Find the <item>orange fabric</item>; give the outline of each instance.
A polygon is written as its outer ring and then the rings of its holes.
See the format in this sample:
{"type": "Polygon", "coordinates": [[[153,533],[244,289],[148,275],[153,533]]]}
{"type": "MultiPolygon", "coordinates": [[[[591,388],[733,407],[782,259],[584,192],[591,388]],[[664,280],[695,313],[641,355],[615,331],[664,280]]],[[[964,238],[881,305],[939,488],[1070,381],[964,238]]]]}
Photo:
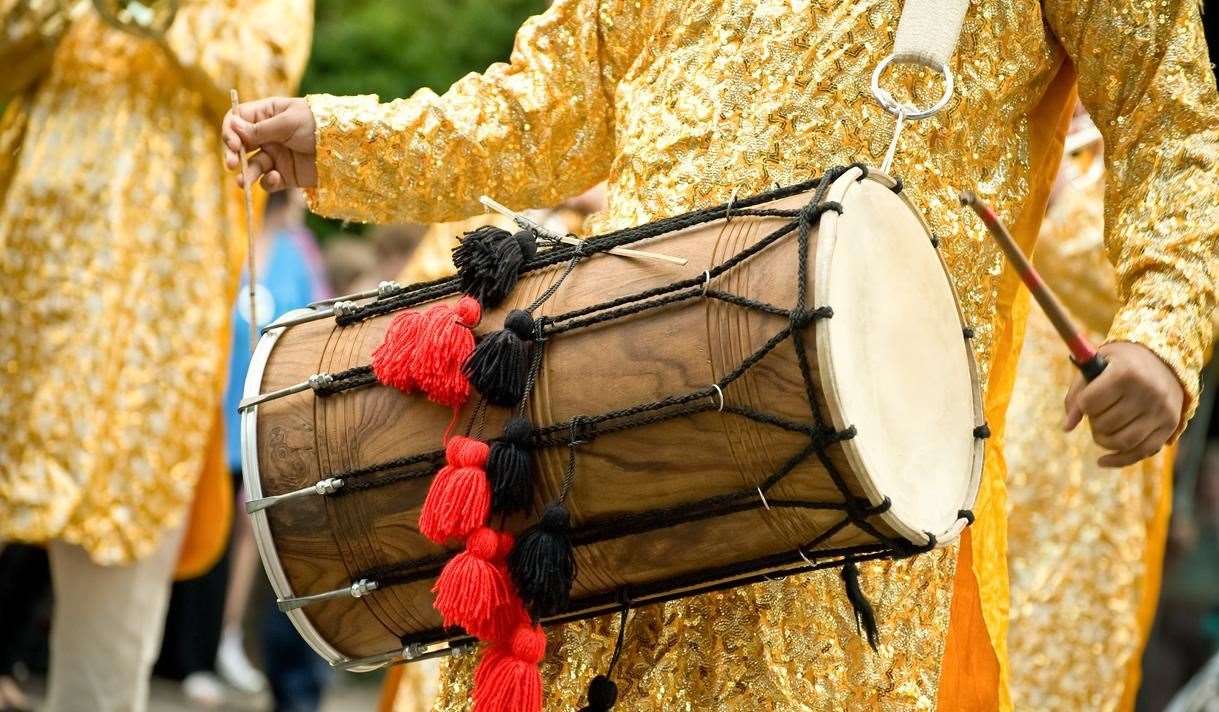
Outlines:
{"type": "Polygon", "coordinates": [[[1149,638],[1157,607],[1162,582],[1163,564],[1172,505],[1173,466],[1175,461],[1176,446],[1165,459],[1159,475],[1161,479],[1160,496],[1154,516],[1148,523],[1148,534],[1143,563],[1145,578],[1138,613],[1140,636],[1138,652],[1130,660],[1122,696],[1118,709],[1124,712],[1129,712],[1134,709],[1137,692],[1141,683],[1141,670],[1142,654],[1149,638]]]}
{"type": "Polygon", "coordinates": [[[196,485],[188,517],[188,522],[174,575],[175,580],[189,579],[206,573],[219,559],[227,545],[232,522],[234,496],[230,475],[226,464],[224,432],[221,414],[218,410],[210,434],[202,471],[196,485]]]}
{"type": "Polygon", "coordinates": [[[377,707],[377,712],[393,712],[394,703],[405,665],[394,665],[388,669],[382,684],[381,691],[377,707]]]}
{"type": "Polygon", "coordinates": [[[938,709],[955,712],[988,711],[998,709],[999,667],[982,614],[980,591],[972,567],[971,531],[966,530],[962,538],[950,614],[950,627],[945,653],[946,662],[940,678],[938,694],[938,709]]]}
{"type": "MultiPolygon", "coordinates": [[[[1028,308],[1028,293],[1008,264],[1000,280],[994,328],[996,334],[984,407],[985,417],[993,435],[987,441],[982,481],[974,511],[977,520],[960,549],[948,638],[941,670],[936,708],[946,711],[969,710],[1011,710],[1006,641],[1010,597],[1007,573],[1005,461],[1003,455],[1004,421],[1014,382],[1028,308]],[[995,660],[997,670],[993,677],[987,674],[986,660],[995,660]],[[979,615],[987,635],[981,635],[977,627],[979,615]],[[993,684],[993,695],[981,688],[993,684]],[[959,595],[965,597],[959,606],[955,598],[959,595]]],[[[1030,116],[1030,192],[1027,204],[1009,227],[1013,236],[1027,254],[1032,252],[1061,158],[1063,141],[1076,102],[1075,71],[1069,62],[1063,66],[1030,116]]]]}

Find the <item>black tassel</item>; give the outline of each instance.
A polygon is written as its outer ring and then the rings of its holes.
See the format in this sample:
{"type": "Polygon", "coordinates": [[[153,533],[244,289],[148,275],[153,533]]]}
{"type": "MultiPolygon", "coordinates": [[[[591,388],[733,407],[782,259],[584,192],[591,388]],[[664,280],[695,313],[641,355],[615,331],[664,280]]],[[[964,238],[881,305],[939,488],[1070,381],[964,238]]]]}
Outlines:
{"type": "Polygon", "coordinates": [[[536,236],[532,231],[522,230],[513,235],[502,229],[492,226],[483,226],[462,236],[460,243],[453,251],[453,264],[457,268],[463,292],[473,295],[487,309],[493,308],[502,302],[515,286],[523,265],[537,253],[536,236]]]}
{"type": "Polygon", "coordinates": [[[463,371],[471,384],[493,405],[508,407],[518,404],[524,396],[527,379],[527,366],[528,347],[534,336],[534,322],[529,313],[523,310],[511,310],[506,318],[503,329],[487,334],[481,338],[464,366],[463,371]]]}
{"type": "Polygon", "coordinates": [[[854,562],[848,562],[843,566],[841,571],[845,586],[847,597],[853,609],[857,624],[857,631],[861,628],[873,650],[877,650],[878,642],[878,633],[874,610],[860,586],[859,572],[854,562]]]}
{"type": "Polygon", "coordinates": [[[522,600],[532,615],[539,618],[553,614],[566,608],[575,574],[575,563],[570,536],[570,516],[565,506],[560,501],[547,506],[539,522],[526,530],[518,537],[508,561],[511,577],[522,600]]]}
{"type": "Polygon", "coordinates": [[[587,695],[588,705],[582,708],[577,712],[609,712],[617,701],[618,690],[616,685],[608,676],[597,674],[590,682],[587,695]]]}
{"type": "Polygon", "coordinates": [[[532,501],[533,483],[531,454],[532,444],[532,425],[527,419],[517,417],[508,421],[501,438],[492,443],[486,469],[492,488],[492,511],[497,514],[518,511],[527,509],[532,501]]]}

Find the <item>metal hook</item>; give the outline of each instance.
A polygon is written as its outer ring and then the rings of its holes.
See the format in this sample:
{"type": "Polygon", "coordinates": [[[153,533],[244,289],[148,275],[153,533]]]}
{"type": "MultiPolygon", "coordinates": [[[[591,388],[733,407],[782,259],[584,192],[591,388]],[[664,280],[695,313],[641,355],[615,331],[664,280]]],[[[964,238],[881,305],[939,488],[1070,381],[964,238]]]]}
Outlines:
{"type": "Polygon", "coordinates": [[[892,138],[889,145],[881,165],[880,169],[882,173],[889,174],[899,139],[907,117],[904,108],[899,104],[895,111],[896,119],[892,138]]]}
{"type": "Polygon", "coordinates": [[[739,190],[739,186],[734,186],[725,210],[725,224],[730,223],[732,218],[731,212],[737,198],[739,190]]]}
{"type": "Polygon", "coordinates": [[[765,509],[770,512],[771,507],[761,487],[759,485],[756,489],[763,504],[765,509]]]}

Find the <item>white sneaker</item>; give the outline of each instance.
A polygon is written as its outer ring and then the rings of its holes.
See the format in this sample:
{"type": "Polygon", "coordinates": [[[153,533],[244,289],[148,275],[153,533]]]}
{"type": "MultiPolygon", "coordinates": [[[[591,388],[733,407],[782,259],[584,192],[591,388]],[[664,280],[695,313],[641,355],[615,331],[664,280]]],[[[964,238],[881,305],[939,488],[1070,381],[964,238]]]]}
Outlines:
{"type": "Polygon", "coordinates": [[[189,674],[182,682],[182,691],[185,697],[192,703],[201,707],[212,708],[219,708],[224,704],[225,698],[224,687],[220,680],[213,674],[209,672],[198,672],[189,674]]]}
{"type": "Polygon", "coordinates": [[[221,677],[233,687],[246,694],[258,694],[267,688],[267,681],[263,673],[253,666],[245,654],[241,632],[239,629],[226,628],[222,633],[216,661],[216,668],[221,677]]]}

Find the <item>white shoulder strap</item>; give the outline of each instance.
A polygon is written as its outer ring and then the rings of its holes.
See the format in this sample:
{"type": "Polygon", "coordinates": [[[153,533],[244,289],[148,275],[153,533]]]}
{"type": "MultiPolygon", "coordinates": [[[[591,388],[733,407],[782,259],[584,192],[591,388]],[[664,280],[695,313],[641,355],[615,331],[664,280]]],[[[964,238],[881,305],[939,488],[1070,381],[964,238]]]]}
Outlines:
{"type": "Polygon", "coordinates": [[[894,43],[894,60],[900,63],[916,63],[937,69],[947,65],[955,50],[962,27],[964,16],[968,8],[969,0],[905,0],[894,43]]]}

